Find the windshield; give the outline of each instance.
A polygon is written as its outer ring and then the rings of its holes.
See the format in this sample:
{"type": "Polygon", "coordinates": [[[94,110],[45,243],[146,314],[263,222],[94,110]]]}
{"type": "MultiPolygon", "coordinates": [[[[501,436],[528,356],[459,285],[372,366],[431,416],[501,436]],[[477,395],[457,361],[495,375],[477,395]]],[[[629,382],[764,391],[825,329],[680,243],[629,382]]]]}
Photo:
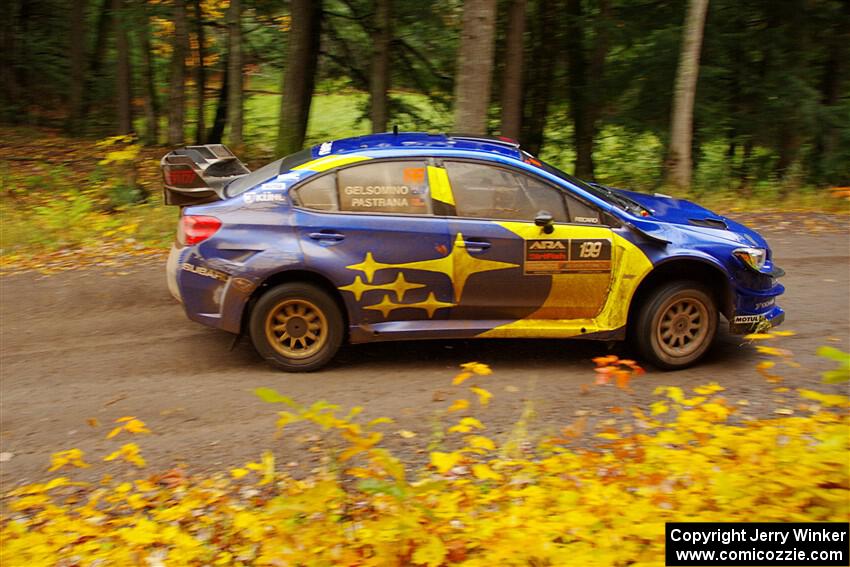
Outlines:
{"type": "Polygon", "coordinates": [[[311,160],[312,158],[312,149],[308,148],[272,162],[249,174],[234,180],[227,186],[226,191],[227,197],[234,197],[239,195],[263,182],[273,178],[311,160]]]}
{"type": "Polygon", "coordinates": [[[526,152],[523,152],[524,161],[532,165],[536,166],[550,174],[560,178],[568,182],[609,203],[616,204],[610,197],[609,193],[600,189],[557,168],[534,157],[526,152]]]}
{"type": "Polygon", "coordinates": [[[553,166],[535,158],[526,152],[523,152],[524,161],[541,169],[586,191],[604,201],[625,210],[642,213],[643,207],[639,204],[626,196],[607,187],[596,183],[590,183],[577,178],[553,166]]]}

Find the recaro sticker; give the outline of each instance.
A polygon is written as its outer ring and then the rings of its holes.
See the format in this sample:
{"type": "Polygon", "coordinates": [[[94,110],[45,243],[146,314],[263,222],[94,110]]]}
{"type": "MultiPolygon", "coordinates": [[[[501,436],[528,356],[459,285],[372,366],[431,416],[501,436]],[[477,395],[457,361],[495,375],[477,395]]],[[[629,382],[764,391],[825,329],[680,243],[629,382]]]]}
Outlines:
{"type": "Polygon", "coordinates": [[[557,274],[607,272],[611,270],[611,241],[607,239],[533,239],[525,241],[524,271],[525,275],[548,275],[557,274]]]}

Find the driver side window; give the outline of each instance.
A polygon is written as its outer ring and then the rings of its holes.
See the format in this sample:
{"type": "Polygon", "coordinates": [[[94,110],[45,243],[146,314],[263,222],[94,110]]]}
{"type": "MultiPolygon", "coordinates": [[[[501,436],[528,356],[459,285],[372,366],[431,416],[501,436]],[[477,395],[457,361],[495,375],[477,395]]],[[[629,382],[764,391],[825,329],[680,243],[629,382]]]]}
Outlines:
{"type": "Polygon", "coordinates": [[[563,196],[556,190],[530,177],[497,167],[475,163],[446,161],[444,165],[452,187],[458,216],[463,217],[523,221],[532,221],[539,212],[544,210],[550,213],[556,222],[567,222],[567,216],[563,196]]]}

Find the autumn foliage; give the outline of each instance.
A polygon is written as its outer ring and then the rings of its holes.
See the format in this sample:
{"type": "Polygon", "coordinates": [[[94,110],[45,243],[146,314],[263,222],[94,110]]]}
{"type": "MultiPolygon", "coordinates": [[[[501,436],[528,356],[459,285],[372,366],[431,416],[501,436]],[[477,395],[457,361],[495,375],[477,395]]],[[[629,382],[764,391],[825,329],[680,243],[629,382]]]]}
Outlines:
{"type": "MultiPolygon", "coordinates": [[[[360,407],[347,410],[325,402],[303,405],[271,389],[258,389],[257,395],[278,408],[277,428],[284,434],[293,422],[311,422],[337,443],[322,467],[301,479],[285,471],[267,450],[259,461],[213,476],[189,477],[173,472],[128,482],[77,483],[63,477],[17,489],[7,496],[0,561],[4,565],[467,565],[657,565],[663,563],[665,521],[844,521],[850,514],[850,482],[847,463],[850,441],[847,397],[802,390],[805,412],[791,417],[735,421],[735,406],[723,398],[724,387],[713,382],[688,392],[678,387],[661,387],[650,409],[631,408],[632,423],[596,431],[593,442],[577,444],[569,429],[532,447],[511,436],[502,442],[488,435],[487,426],[472,415],[475,408],[491,401],[486,385],[489,366],[469,362],[453,380],[470,394],[446,403],[444,446],[430,451],[428,464],[412,470],[380,445],[383,437],[378,428],[392,419],[361,420],[360,407]]],[[[129,416],[117,421],[109,437],[130,437],[149,432],[143,420],[129,416]]],[[[55,455],[52,469],[94,465],[97,460],[72,449],[55,455]]],[[[617,358],[596,361],[623,388],[629,381],[615,375],[634,364],[617,358]]],[[[123,459],[138,467],[145,465],[135,444],[127,443],[105,459],[123,459]]],[[[396,433],[408,438],[416,435],[402,430],[396,433]]]]}

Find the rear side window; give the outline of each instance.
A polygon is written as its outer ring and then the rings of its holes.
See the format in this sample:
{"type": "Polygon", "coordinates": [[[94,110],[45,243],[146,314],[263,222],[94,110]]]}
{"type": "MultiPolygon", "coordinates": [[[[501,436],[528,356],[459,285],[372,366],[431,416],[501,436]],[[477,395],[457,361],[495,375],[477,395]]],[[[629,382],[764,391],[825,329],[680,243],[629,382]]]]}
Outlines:
{"type": "Polygon", "coordinates": [[[340,210],[350,212],[394,213],[413,214],[427,214],[431,213],[427,172],[425,161],[389,161],[368,163],[346,168],[337,172],[337,180],[340,210]]]}
{"type": "Polygon", "coordinates": [[[557,222],[565,222],[567,218],[563,197],[559,191],[533,178],[504,169],[482,164],[463,162],[444,162],[452,188],[458,216],[465,217],[528,221],[533,220],[540,211],[548,211],[557,222]]]}
{"type": "Polygon", "coordinates": [[[305,208],[323,211],[338,211],[339,207],[337,198],[335,174],[331,173],[314,178],[309,181],[297,189],[297,202],[305,208]]]}
{"type": "Polygon", "coordinates": [[[395,161],[373,162],[349,167],[311,179],[296,189],[295,200],[302,207],[315,210],[338,212],[421,214],[431,214],[430,191],[425,161],[416,161],[395,161]]]}

